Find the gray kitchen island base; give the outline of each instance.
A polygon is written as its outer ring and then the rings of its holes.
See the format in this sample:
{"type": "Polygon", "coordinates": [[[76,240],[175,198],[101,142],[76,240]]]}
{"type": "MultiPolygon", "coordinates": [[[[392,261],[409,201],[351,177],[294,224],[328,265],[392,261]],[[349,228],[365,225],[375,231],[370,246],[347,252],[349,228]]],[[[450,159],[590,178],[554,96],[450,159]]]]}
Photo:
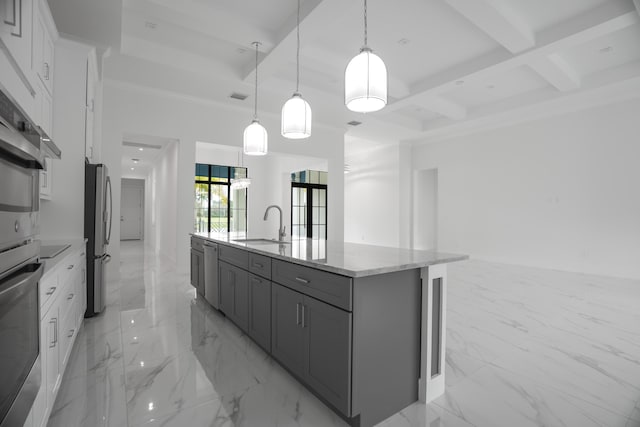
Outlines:
{"type": "MultiPolygon", "coordinates": [[[[352,426],[373,426],[419,400],[430,401],[444,392],[446,277],[446,263],[467,258],[459,255],[341,243],[305,240],[288,244],[256,245],[240,244],[224,238],[195,234],[192,239],[192,247],[202,244],[203,239],[218,244],[218,290],[219,310],[319,398],[352,426]]],[[[192,280],[201,276],[197,272],[192,272],[192,280]]]]}

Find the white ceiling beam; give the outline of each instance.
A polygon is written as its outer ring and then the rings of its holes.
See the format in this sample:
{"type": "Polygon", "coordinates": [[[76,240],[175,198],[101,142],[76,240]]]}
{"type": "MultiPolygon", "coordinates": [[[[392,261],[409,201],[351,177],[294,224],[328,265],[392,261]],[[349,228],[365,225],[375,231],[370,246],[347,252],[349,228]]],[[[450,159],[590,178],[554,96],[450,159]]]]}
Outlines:
{"type": "Polygon", "coordinates": [[[217,10],[213,14],[211,8],[202,3],[191,2],[187,8],[182,2],[162,2],[146,0],[125,0],[123,4],[123,15],[126,15],[127,11],[136,13],[141,16],[146,17],[147,22],[181,27],[240,47],[251,48],[251,41],[260,40],[263,44],[263,48],[270,49],[274,44],[274,36],[267,32],[238,19],[222,10],[217,10]]]}
{"type": "MultiPolygon", "coordinates": [[[[475,25],[511,52],[516,54],[531,48],[535,47],[535,34],[519,15],[512,10],[508,2],[498,3],[494,0],[446,0],[448,4],[464,16],[475,25]]],[[[547,57],[543,57],[533,60],[529,65],[537,73],[560,91],[574,90],[580,87],[580,75],[561,57],[557,54],[552,54],[547,57]]]]}
{"type": "Polygon", "coordinates": [[[428,110],[449,118],[456,120],[464,120],[467,116],[467,109],[464,107],[454,102],[437,95],[432,95],[416,100],[416,105],[428,110]]]}
{"type": "MultiPolygon", "coordinates": [[[[346,13],[345,8],[358,6],[353,2],[344,2],[344,0],[311,0],[301,3],[300,23],[301,39],[306,43],[317,36],[325,33],[327,29],[327,22],[332,22],[336,17],[346,13]]],[[[290,62],[295,59],[296,39],[296,12],[293,8],[293,13],[283,26],[283,32],[277,38],[275,45],[272,49],[259,48],[268,52],[259,62],[258,78],[260,82],[265,81],[278,71],[282,64],[290,62]]],[[[252,82],[255,77],[255,64],[252,60],[243,71],[241,78],[246,83],[252,82]]]]}
{"type": "Polygon", "coordinates": [[[469,81],[489,78],[530,63],[558,52],[587,42],[638,23],[640,19],[632,0],[611,0],[601,6],[549,29],[537,34],[537,46],[515,56],[502,50],[493,52],[487,55],[453,67],[411,86],[411,95],[390,104],[386,108],[393,111],[415,104],[417,100],[426,95],[441,94],[456,87],[455,82],[459,80],[469,81]]]}
{"type": "Polygon", "coordinates": [[[534,33],[519,15],[512,10],[508,2],[503,2],[499,3],[489,0],[446,0],[447,3],[459,13],[466,17],[469,21],[487,34],[511,52],[516,53],[526,50],[535,46],[535,37],[534,33]]]}
{"type": "Polygon", "coordinates": [[[568,91],[578,89],[581,84],[581,76],[560,54],[552,54],[547,57],[534,60],[529,63],[529,66],[552,85],[560,91],[568,91]]]}
{"type": "Polygon", "coordinates": [[[448,138],[488,129],[514,125],[520,123],[573,112],[626,100],[640,98],[640,60],[632,63],[601,71],[584,78],[581,90],[572,92],[560,92],[550,89],[543,91],[538,91],[503,100],[474,109],[465,121],[456,121],[445,118],[423,122],[423,130],[421,136],[409,139],[413,141],[423,141],[427,138],[448,138]]]}
{"type": "MultiPolygon", "coordinates": [[[[347,63],[350,58],[346,60],[341,56],[329,50],[316,46],[307,46],[301,54],[303,57],[302,68],[308,68],[317,70],[321,70],[325,73],[334,76],[344,85],[344,74],[347,63]]],[[[388,75],[388,95],[393,98],[402,98],[410,95],[410,86],[393,75],[388,75]]],[[[354,50],[354,57],[357,52],[357,50],[354,50]]],[[[304,80],[304,74],[300,78],[304,80]]],[[[261,69],[258,73],[262,74],[261,69]]]]}

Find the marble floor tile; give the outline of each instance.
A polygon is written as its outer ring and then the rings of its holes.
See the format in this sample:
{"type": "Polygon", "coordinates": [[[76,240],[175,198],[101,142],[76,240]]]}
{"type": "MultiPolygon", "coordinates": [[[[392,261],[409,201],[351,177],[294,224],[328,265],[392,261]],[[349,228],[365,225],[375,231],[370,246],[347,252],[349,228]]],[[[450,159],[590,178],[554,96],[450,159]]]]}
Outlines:
{"type": "Polygon", "coordinates": [[[479,427],[575,426],[580,427],[625,427],[628,421],[627,417],[591,404],[568,394],[564,394],[521,376],[493,366],[488,366],[480,369],[477,373],[446,390],[445,395],[432,402],[472,425],[479,427]]]}
{"type": "MultiPolygon", "coordinates": [[[[427,405],[417,402],[378,424],[383,427],[499,427],[503,426],[586,427],[640,427],[640,281],[609,278],[470,260],[450,265],[448,275],[446,394],[427,405]]],[[[308,391],[235,325],[197,296],[186,273],[177,273],[171,263],[148,250],[139,242],[122,242],[121,278],[107,285],[107,311],[92,319],[87,319],[80,330],[49,422],[52,427],[83,426],[194,426],[255,427],[287,426],[346,427],[346,423],[308,391]]]]}

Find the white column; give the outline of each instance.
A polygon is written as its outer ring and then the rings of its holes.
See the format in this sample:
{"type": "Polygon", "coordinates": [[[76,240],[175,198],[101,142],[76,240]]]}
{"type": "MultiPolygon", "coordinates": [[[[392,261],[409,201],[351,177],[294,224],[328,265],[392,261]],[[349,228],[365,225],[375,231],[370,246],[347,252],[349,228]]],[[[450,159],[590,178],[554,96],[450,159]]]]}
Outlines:
{"type": "Polygon", "coordinates": [[[421,330],[421,352],[419,388],[419,397],[420,401],[427,403],[442,395],[445,389],[446,312],[447,279],[446,264],[439,264],[421,269],[422,289],[421,330]]]}

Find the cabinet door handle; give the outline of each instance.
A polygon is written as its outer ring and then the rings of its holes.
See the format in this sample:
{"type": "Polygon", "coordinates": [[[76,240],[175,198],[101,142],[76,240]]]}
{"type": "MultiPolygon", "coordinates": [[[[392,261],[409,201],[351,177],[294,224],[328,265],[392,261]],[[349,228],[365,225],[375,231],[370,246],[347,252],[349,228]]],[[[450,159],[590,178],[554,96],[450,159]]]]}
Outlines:
{"type": "Polygon", "coordinates": [[[305,318],[306,316],[306,306],[303,304],[301,305],[302,309],[302,328],[305,328],[306,326],[305,318]]]}
{"type": "Polygon", "coordinates": [[[15,27],[16,25],[16,0],[13,0],[13,15],[12,20],[4,20],[4,23],[11,26],[15,27]]]}
{"type": "Polygon", "coordinates": [[[306,284],[309,284],[310,282],[311,281],[300,277],[295,277],[296,281],[306,284]]]}
{"type": "Polygon", "coordinates": [[[265,265],[255,262],[253,264],[254,267],[261,268],[261,269],[265,267],[263,266],[265,265]]]}
{"type": "Polygon", "coordinates": [[[73,337],[75,330],[76,329],[71,329],[68,334],[67,337],[69,338],[73,337]]]}
{"type": "Polygon", "coordinates": [[[51,295],[56,291],[57,287],[53,286],[55,287],[51,287],[47,293],[46,291],[46,295],[51,295]]]}
{"type": "Polygon", "coordinates": [[[44,62],[44,76],[45,80],[49,80],[50,67],[48,63],[46,62],[44,62]]]}
{"type": "Polygon", "coordinates": [[[67,300],[69,300],[73,299],[74,295],[74,293],[71,293],[67,298],[67,300]]]}
{"type": "Polygon", "coordinates": [[[74,264],[70,265],[66,268],[69,270],[73,269],[74,265],[72,265],[74,264]]]}
{"type": "Polygon", "coordinates": [[[53,342],[50,342],[49,347],[50,348],[54,348],[56,345],[58,341],[58,339],[57,334],[58,336],[57,329],[58,318],[52,318],[48,323],[54,325],[54,337],[53,342]]]}
{"type": "Polygon", "coordinates": [[[296,306],[296,325],[300,325],[300,303],[297,303],[296,306]]]}

